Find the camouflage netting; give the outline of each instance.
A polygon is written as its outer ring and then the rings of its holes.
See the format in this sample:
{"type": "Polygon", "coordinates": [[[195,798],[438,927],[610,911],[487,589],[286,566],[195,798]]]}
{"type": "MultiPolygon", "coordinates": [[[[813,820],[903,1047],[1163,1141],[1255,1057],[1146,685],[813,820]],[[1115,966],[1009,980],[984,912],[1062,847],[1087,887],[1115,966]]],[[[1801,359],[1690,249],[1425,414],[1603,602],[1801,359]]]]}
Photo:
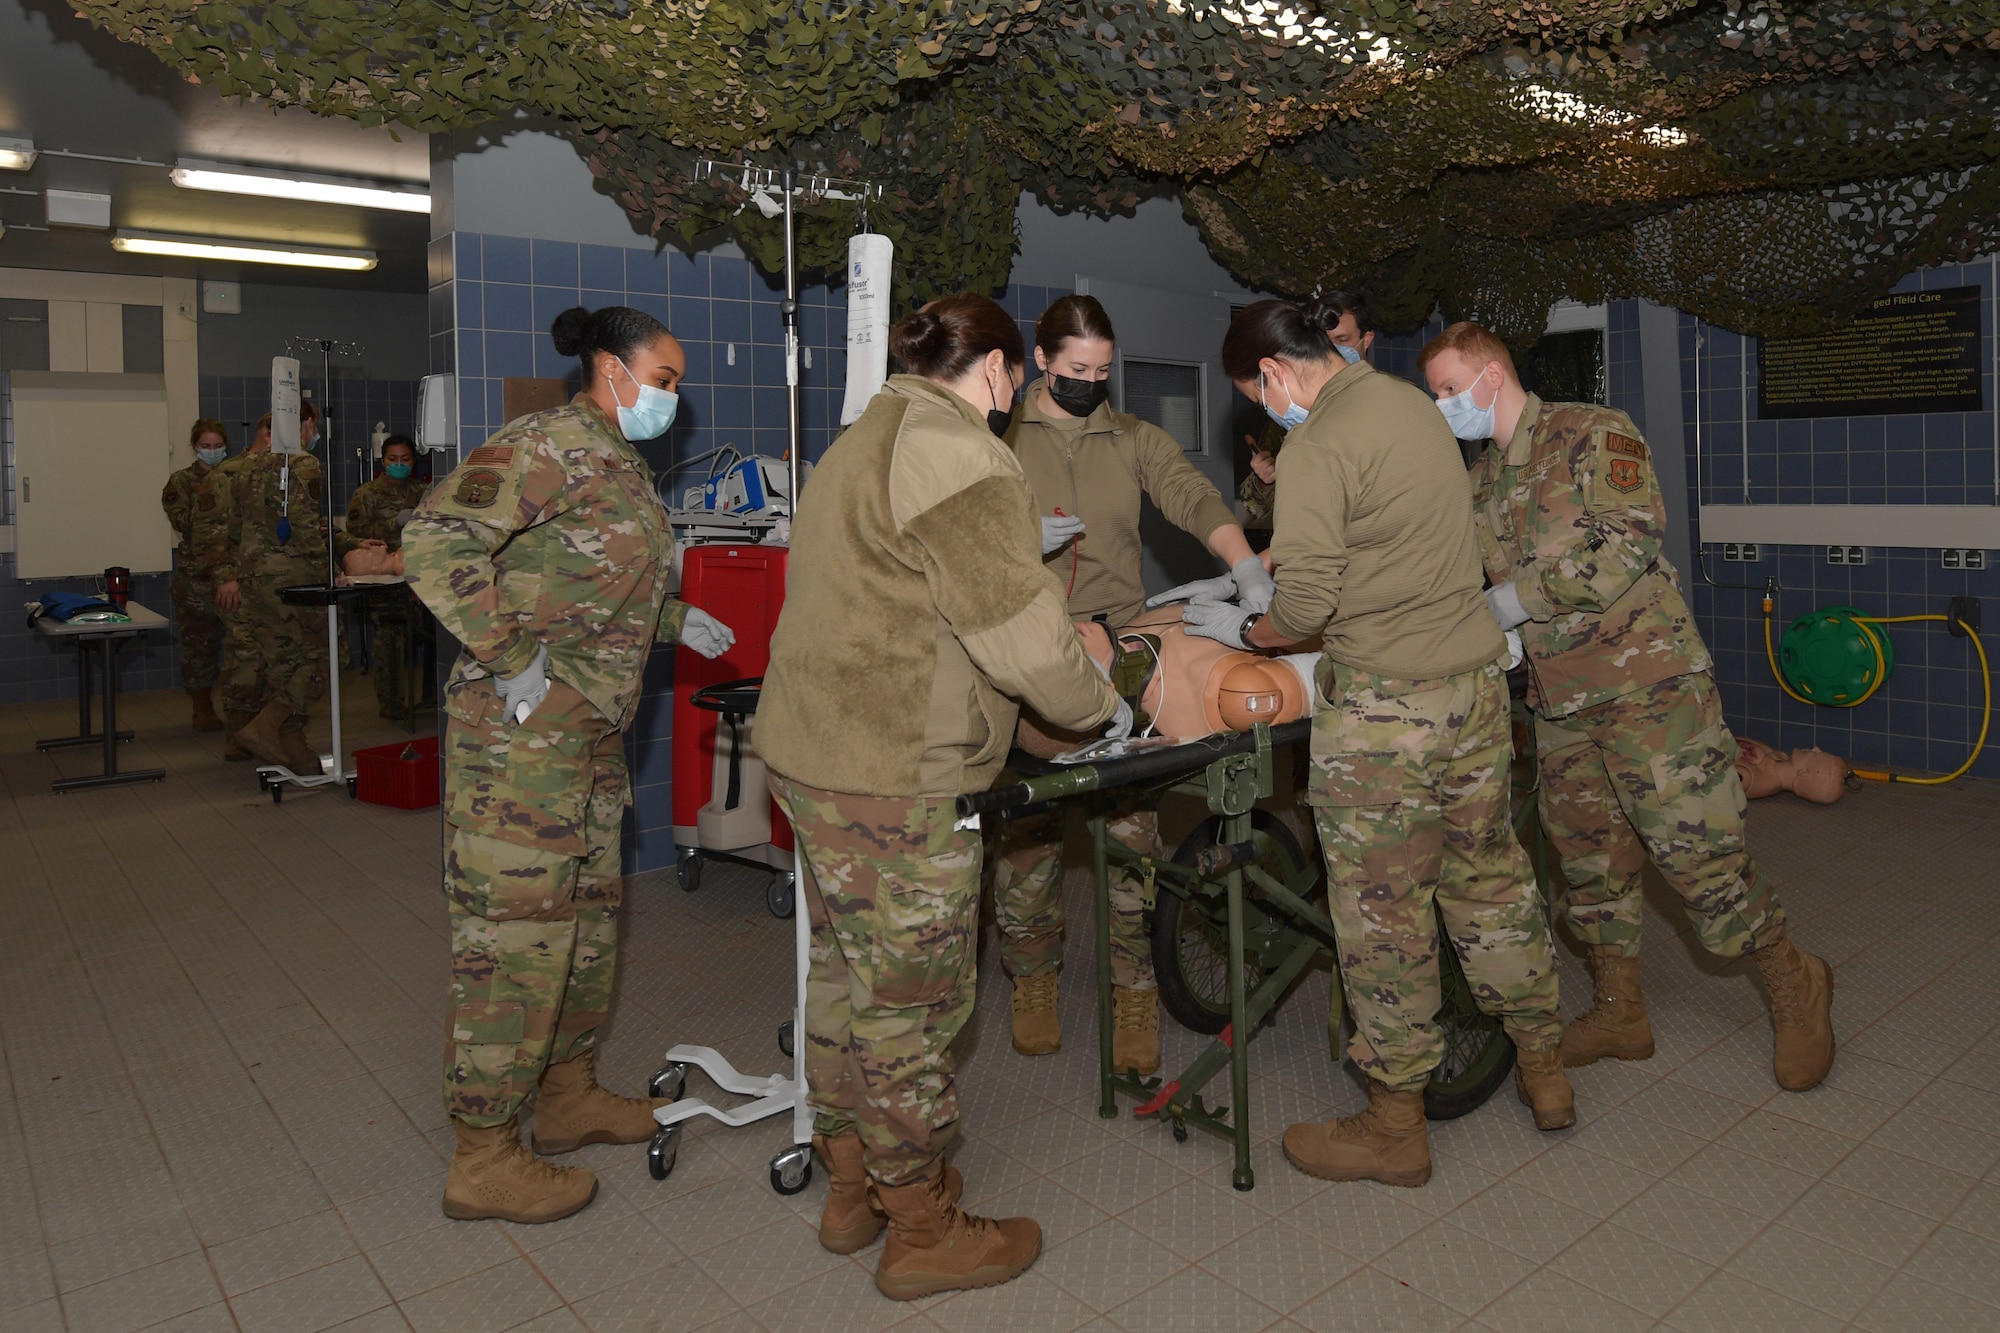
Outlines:
{"type": "MultiPolygon", "coordinates": [[[[1217,258],[1247,284],[1298,295],[1323,285],[1367,290],[1387,327],[1413,327],[1435,306],[1532,342],[1552,300],[1644,296],[1750,333],[1797,334],[1845,317],[1916,267],[1984,252],[2000,221],[2000,0],[1793,3],[1788,0],[1279,0],[1053,3],[1042,0],[937,0],[895,5],[802,0],[584,0],[528,5],[478,0],[296,0],[286,8],[227,0],[71,0],[81,14],[223,92],[425,130],[482,124],[522,109],[563,118],[606,189],[653,234],[682,241],[725,226],[767,267],[781,254],[781,235],[728,180],[693,180],[692,162],[707,157],[874,179],[888,188],[869,221],[897,241],[905,299],[1003,283],[1014,251],[1013,200],[1024,187],[1057,208],[1117,212],[1154,193],[1177,192],[1217,258]]],[[[801,225],[802,263],[837,270],[854,224],[852,204],[814,207],[801,225]]]]}

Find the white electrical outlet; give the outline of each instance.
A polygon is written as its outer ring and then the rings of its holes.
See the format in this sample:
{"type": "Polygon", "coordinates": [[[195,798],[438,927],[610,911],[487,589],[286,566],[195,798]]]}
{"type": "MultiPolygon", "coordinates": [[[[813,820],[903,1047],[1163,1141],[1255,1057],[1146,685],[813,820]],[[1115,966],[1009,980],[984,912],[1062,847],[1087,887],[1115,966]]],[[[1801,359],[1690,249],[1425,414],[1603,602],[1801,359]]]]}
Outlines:
{"type": "Polygon", "coordinates": [[[1827,563],[1834,565],[1858,566],[1867,564],[1867,548],[1860,546],[1827,546],[1827,563]]]}
{"type": "Polygon", "coordinates": [[[1986,568],[1986,550],[1974,548],[1941,548],[1940,553],[1941,567],[1948,570],[1982,570],[1986,568]]]}
{"type": "Polygon", "coordinates": [[[1725,562],[1757,562],[1761,557],[1760,545],[1756,543],[1723,543],[1723,558],[1725,562]]]}

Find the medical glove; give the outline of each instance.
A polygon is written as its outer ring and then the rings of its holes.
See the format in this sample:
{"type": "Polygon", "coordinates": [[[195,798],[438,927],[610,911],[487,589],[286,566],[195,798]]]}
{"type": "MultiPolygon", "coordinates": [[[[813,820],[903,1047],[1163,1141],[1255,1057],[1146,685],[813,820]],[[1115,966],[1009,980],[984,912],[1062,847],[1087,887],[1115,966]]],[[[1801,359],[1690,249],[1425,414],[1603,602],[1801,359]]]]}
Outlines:
{"type": "Polygon", "coordinates": [[[691,607],[680,632],[680,642],[707,659],[715,659],[732,647],[735,641],[733,630],[703,610],[691,607]]]}
{"type": "Polygon", "coordinates": [[[1129,701],[1119,698],[1117,710],[1103,734],[1105,739],[1126,739],[1132,734],[1135,719],[1133,707],[1129,701]]]}
{"type": "Polygon", "coordinates": [[[1507,670],[1512,670],[1520,665],[1524,659],[1524,644],[1518,629],[1509,629],[1503,632],[1507,651],[1507,670]]]}
{"type": "Polygon", "coordinates": [[[518,725],[523,724],[550,691],[547,673],[550,656],[545,646],[539,646],[535,657],[527,667],[515,675],[495,678],[495,685],[504,705],[504,715],[518,725]]]}
{"type": "Polygon", "coordinates": [[[1045,556],[1052,554],[1073,538],[1078,537],[1084,532],[1085,525],[1081,517],[1057,515],[1041,517],[1042,552],[1045,556]]]}
{"type": "Polygon", "coordinates": [[[1261,613],[1267,611],[1275,593],[1275,582],[1260,557],[1254,554],[1232,566],[1232,575],[1238,596],[1237,601],[1244,611],[1261,613]]]}
{"type": "Polygon", "coordinates": [[[1213,639],[1235,649],[1253,651],[1243,639],[1242,630],[1247,614],[1241,607],[1233,604],[1196,601],[1189,604],[1184,611],[1182,619],[1187,633],[1213,639]]]}
{"type": "Polygon", "coordinates": [[[1492,613],[1503,631],[1513,629],[1531,618],[1523,606],[1513,580],[1509,581],[1486,590],[1486,598],[1492,613]]]}
{"type": "Polygon", "coordinates": [[[1147,599],[1146,608],[1151,609],[1177,602],[1189,602],[1199,604],[1216,604],[1230,602],[1237,594],[1237,585],[1233,576],[1225,574],[1211,578],[1187,582],[1147,599]]]}

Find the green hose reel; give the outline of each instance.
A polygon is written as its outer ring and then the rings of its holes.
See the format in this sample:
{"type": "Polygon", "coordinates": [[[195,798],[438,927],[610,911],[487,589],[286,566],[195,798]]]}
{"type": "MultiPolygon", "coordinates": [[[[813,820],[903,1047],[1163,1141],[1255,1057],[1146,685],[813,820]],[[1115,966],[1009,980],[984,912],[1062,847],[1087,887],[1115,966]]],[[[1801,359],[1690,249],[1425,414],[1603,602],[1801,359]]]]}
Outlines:
{"type": "Polygon", "coordinates": [[[1833,606],[1814,611],[1793,621],[1784,632],[1780,652],[1785,675],[1798,694],[1815,703],[1837,707],[1854,707],[1873,695],[1895,670],[1894,647],[1886,634],[1862,620],[1864,612],[1853,606],[1833,606]]]}

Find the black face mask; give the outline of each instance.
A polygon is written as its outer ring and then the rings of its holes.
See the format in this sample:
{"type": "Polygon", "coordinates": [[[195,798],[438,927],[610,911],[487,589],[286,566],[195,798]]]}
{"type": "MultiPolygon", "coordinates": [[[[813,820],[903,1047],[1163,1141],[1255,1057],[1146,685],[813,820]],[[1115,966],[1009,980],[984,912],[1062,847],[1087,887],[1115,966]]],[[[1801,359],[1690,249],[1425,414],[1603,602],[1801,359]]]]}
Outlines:
{"type": "Polygon", "coordinates": [[[997,437],[1004,437],[1012,422],[1011,393],[1004,400],[996,393],[995,402],[1007,402],[1008,406],[992,408],[986,413],[987,423],[992,434],[997,437]]]}
{"type": "Polygon", "coordinates": [[[1048,372],[1048,393],[1059,408],[1075,417],[1087,417],[1100,405],[1108,400],[1108,380],[1084,380],[1048,372]]]}

